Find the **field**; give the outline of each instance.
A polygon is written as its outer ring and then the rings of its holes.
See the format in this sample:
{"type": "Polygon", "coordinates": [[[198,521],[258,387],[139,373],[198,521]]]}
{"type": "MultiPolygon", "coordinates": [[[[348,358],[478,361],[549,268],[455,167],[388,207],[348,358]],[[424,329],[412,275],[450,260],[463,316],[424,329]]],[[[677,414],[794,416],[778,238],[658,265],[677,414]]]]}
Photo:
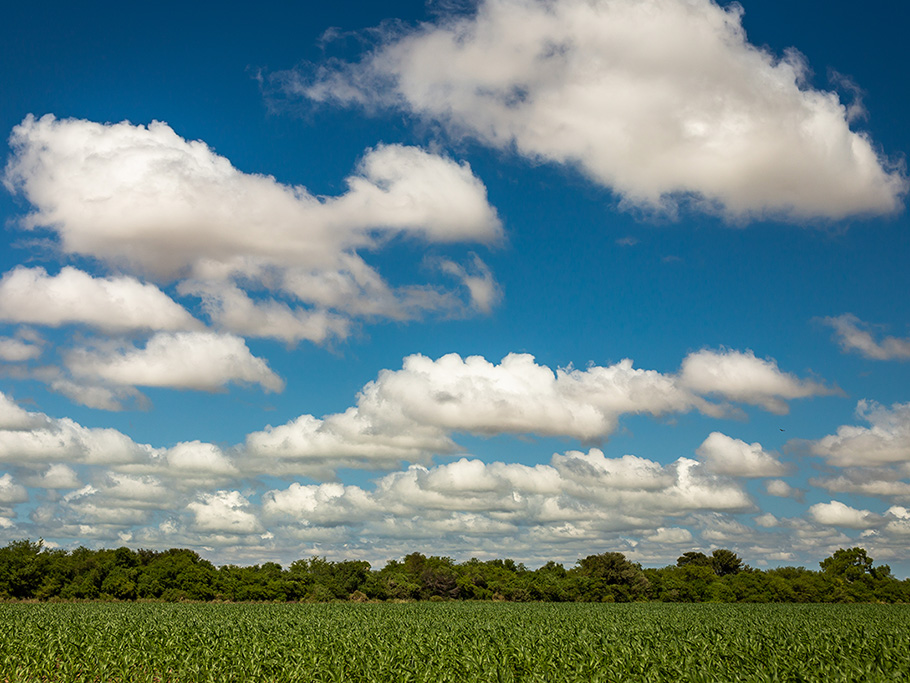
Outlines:
{"type": "Polygon", "coordinates": [[[910,606],[856,605],[582,604],[423,603],[397,604],[183,604],[137,603],[27,604],[0,604],[0,681],[415,681],[436,682],[489,681],[861,681],[910,680],[910,606]]]}

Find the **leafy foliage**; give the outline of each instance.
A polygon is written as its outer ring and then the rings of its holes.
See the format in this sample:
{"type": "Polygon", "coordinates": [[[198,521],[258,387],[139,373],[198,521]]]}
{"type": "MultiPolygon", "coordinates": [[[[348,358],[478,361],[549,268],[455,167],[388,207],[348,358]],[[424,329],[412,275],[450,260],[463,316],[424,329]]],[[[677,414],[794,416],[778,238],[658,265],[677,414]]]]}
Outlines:
{"type": "Polygon", "coordinates": [[[910,602],[910,581],[895,580],[888,565],[876,566],[863,548],[841,549],[820,563],[821,572],[789,567],[760,571],[744,565],[740,556],[728,549],[715,549],[710,556],[693,550],[682,555],[674,566],[646,570],[617,551],[588,555],[570,569],[552,561],[533,571],[509,559],[482,561],[476,558],[460,563],[448,557],[428,556],[415,552],[374,571],[366,561],[332,561],[318,557],[296,560],[286,569],[274,562],[250,566],[226,565],[218,568],[189,549],[149,550],[76,548],[73,552],[46,549],[41,541],[19,540],[0,548],[0,599],[126,600],[257,602],[321,602],[350,599],[355,593],[358,600],[467,600],[577,602],[910,602]]]}

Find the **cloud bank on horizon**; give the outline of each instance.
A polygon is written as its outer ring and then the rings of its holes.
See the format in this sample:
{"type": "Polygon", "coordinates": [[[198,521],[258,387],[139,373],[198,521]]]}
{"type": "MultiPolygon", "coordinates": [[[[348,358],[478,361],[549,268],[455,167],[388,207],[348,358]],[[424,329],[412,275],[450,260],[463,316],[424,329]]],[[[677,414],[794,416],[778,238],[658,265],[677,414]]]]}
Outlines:
{"type": "MultiPolygon", "coordinates": [[[[9,216],[8,260],[0,277],[0,538],[43,537],[52,544],[196,548],[219,561],[286,561],[311,554],[379,561],[417,550],[460,557],[510,557],[533,564],[616,549],[645,564],[669,563],[685,550],[732,546],[750,561],[807,564],[842,546],[865,545],[879,559],[910,575],[910,404],[900,392],[910,339],[886,331],[902,320],[832,285],[824,301],[795,289],[793,296],[817,307],[800,322],[834,330],[822,363],[808,368],[788,347],[808,344],[774,309],[785,303],[733,273],[711,285],[737,292],[745,311],[702,323],[686,310],[700,334],[680,343],[656,321],[646,337],[620,329],[607,310],[641,307],[661,291],[597,290],[603,248],[581,214],[597,216],[596,230],[610,232],[609,246],[631,262],[655,240],[614,226],[670,216],[671,230],[695,246],[688,258],[654,250],[652,264],[634,261],[656,283],[702,248],[706,221],[719,219],[721,231],[800,233],[813,250],[828,234],[803,230],[808,223],[845,235],[851,219],[906,233],[906,171],[863,130],[864,104],[812,86],[808,59],[793,48],[779,54],[749,42],[742,6],[705,0],[485,0],[464,11],[442,11],[428,21],[385,23],[372,31],[369,49],[261,76],[273,92],[318,105],[381,132],[352,158],[340,190],[329,193],[245,170],[209,143],[151,115],[139,125],[113,107],[102,118],[22,111],[11,128],[3,185],[19,205],[9,216]],[[544,189],[574,211],[562,226],[520,212],[536,199],[495,174],[516,162],[530,175],[546,164],[613,194],[618,208],[595,202],[572,182],[544,189]],[[569,259],[574,286],[540,295],[539,283],[516,277],[515,264],[569,248],[568,231],[591,251],[569,259]],[[644,348],[660,347],[673,364],[588,361],[611,353],[598,339],[617,339],[617,329],[644,348]],[[583,367],[540,360],[520,331],[534,325],[545,347],[594,349],[583,367]],[[730,343],[724,335],[752,315],[756,342],[730,343]],[[353,392],[339,400],[323,371],[345,377],[353,392]],[[262,419],[239,438],[221,426],[262,419]],[[186,427],[187,396],[198,406],[199,425],[186,427]],[[134,420],[156,439],[130,436],[134,420]]],[[[317,172],[340,154],[331,146],[285,152],[276,136],[273,160],[317,172]]],[[[895,269],[876,251],[883,281],[895,269]]],[[[765,281],[786,278],[769,263],[765,281]]]]}

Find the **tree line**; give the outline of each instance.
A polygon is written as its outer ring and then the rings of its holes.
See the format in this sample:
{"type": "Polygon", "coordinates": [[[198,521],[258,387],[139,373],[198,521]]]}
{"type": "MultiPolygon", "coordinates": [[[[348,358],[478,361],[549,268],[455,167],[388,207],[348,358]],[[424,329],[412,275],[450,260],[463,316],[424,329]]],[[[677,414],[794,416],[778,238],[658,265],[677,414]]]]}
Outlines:
{"type": "Polygon", "coordinates": [[[643,568],[616,551],[589,555],[570,568],[551,561],[534,571],[510,559],[454,561],[450,558],[412,553],[375,571],[367,561],[333,561],[318,557],[297,560],[285,568],[273,562],[249,566],[226,565],[217,567],[189,549],[150,550],[125,548],[93,550],[83,547],[70,551],[45,547],[42,541],[23,539],[0,548],[0,598],[15,600],[299,601],[436,600],[573,601],[621,602],[638,601],[690,602],[910,602],[910,580],[896,580],[887,564],[875,565],[863,548],[840,549],[819,563],[818,571],[796,566],[759,570],[748,566],[730,549],[715,549],[710,556],[693,550],[679,557],[676,564],[661,568],[643,568]]]}

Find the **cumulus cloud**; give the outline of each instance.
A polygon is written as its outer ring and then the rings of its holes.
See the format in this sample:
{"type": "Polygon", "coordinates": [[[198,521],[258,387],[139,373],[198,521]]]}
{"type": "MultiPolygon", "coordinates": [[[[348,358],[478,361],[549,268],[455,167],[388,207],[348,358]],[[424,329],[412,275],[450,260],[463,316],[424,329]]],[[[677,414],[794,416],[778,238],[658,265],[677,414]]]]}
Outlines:
{"type": "Polygon", "coordinates": [[[730,350],[703,350],[688,355],[681,366],[680,377],[682,385],[700,394],[715,394],[733,401],[758,405],[771,412],[781,414],[788,412],[787,400],[840,393],[840,391],[811,380],[801,380],[794,375],[780,370],[775,359],[758,359],[752,351],[741,352],[730,350]]]}
{"type": "Polygon", "coordinates": [[[349,193],[333,199],[321,200],[300,187],[286,187],[270,177],[242,173],[200,141],[187,142],[161,121],[138,127],[128,123],[102,124],[76,119],[58,120],[48,114],[40,119],[28,117],[12,131],[13,155],[5,176],[10,189],[21,191],[36,208],[26,224],[51,228],[59,234],[64,252],[89,255],[171,277],[189,269],[211,269],[218,265],[248,270],[251,264],[314,266],[335,262],[344,249],[374,245],[373,231],[409,232],[433,241],[452,242],[498,239],[500,227],[494,211],[486,202],[485,188],[466,166],[415,148],[391,145],[369,151],[348,181],[349,193]]]}
{"type": "Polygon", "coordinates": [[[239,287],[213,282],[189,281],[180,284],[181,294],[199,296],[209,318],[221,329],[247,337],[260,337],[280,339],[290,343],[305,340],[321,343],[333,337],[344,338],[348,336],[351,325],[349,319],[321,309],[313,310],[293,308],[284,302],[273,300],[257,302],[239,287]]]}
{"type": "Polygon", "coordinates": [[[294,521],[304,526],[319,526],[362,523],[374,515],[385,513],[367,491],[357,486],[345,486],[339,483],[330,483],[318,485],[303,485],[293,482],[287,489],[271,490],[264,495],[262,507],[264,516],[273,519],[286,519],[294,521]]]}
{"type": "Polygon", "coordinates": [[[698,514],[717,511],[735,513],[753,510],[751,498],[735,481],[709,473],[696,461],[682,457],[666,465],[633,455],[611,458],[598,449],[554,454],[549,464],[526,465],[464,458],[436,466],[414,465],[378,478],[372,488],[331,483],[307,485],[296,483],[263,494],[261,517],[278,538],[293,538],[298,543],[314,543],[336,548],[345,542],[344,556],[379,549],[391,556],[425,544],[436,552],[483,557],[518,556],[536,561],[589,555],[592,545],[622,548],[645,558],[668,552],[678,554],[678,546],[693,540],[692,532],[685,528],[698,514]]]}
{"type": "Polygon", "coordinates": [[[839,476],[817,477],[809,480],[811,485],[820,487],[832,493],[847,493],[891,499],[910,499],[910,482],[905,480],[910,471],[901,472],[889,467],[847,467],[839,476]]]}
{"type": "Polygon", "coordinates": [[[736,484],[703,471],[695,461],[683,458],[667,466],[631,455],[609,459],[598,449],[554,455],[550,465],[531,466],[466,459],[432,467],[416,466],[378,478],[373,490],[333,483],[314,485],[295,484],[263,494],[263,517],[309,536],[320,527],[348,526],[371,538],[392,537],[404,533],[456,534],[465,539],[519,537],[529,542],[543,534],[569,533],[589,537],[598,533],[647,529],[653,542],[681,543],[692,538],[689,531],[679,528],[663,528],[663,522],[684,513],[701,510],[743,511],[753,507],[749,496],[736,484]],[[413,527],[415,521],[420,519],[422,532],[413,527]]]}
{"type": "Polygon", "coordinates": [[[57,327],[63,325],[77,323],[96,327],[108,332],[123,332],[135,330],[191,330],[203,327],[188,312],[154,285],[141,282],[131,277],[96,278],[72,267],[65,267],[55,276],[51,276],[42,268],[18,267],[4,275],[0,283],[0,320],[57,327]]]}
{"type": "MultiPolygon", "coordinates": [[[[456,452],[453,434],[466,433],[479,435],[524,434],[573,437],[587,442],[610,436],[622,415],[639,414],[658,416],[697,410],[712,416],[722,415],[726,410],[698,395],[706,391],[726,398],[758,404],[778,412],[786,409],[786,399],[828,392],[825,387],[781,372],[773,361],[758,360],[750,353],[701,351],[686,358],[678,375],[635,368],[629,358],[609,366],[590,366],[583,370],[570,367],[554,370],[536,363],[529,354],[508,354],[498,365],[478,356],[466,357],[451,353],[436,360],[420,355],[405,357],[401,371],[386,370],[361,390],[355,407],[320,419],[308,414],[282,425],[248,435],[245,449],[252,458],[281,463],[297,472],[324,473],[328,467],[388,467],[401,461],[424,462],[433,455],[456,452]]],[[[752,456],[752,465],[770,471],[771,463],[767,457],[752,456]]]]}
{"type": "Polygon", "coordinates": [[[484,0],[472,14],[447,15],[412,29],[379,30],[380,43],[357,64],[331,63],[301,71],[276,74],[272,79],[285,92],[319,102],[352,105],[397,107],[442,124],[455,136],[468,135],[492,147],[513,150],[527,158],[577,166],[592,180],[614,190],[631,204],[668,209],[679,197],[692,196],[732,217],[771,214],[797,220],[895,212],[907,188],[906,178],[879,155],[867,135],[850,129],[858,111],[842,103],[835,92],[815,90],[806,83],[808,67],[795,49],[779,57],[750,44],[742,27],[742,8],[736,2],[722,7],[712,0],[614,0],[609,2],[522,0],[484,0]]]}
{"type": "Polygon", "coordinates": [[[78,528],[77,536],[93,536],[109,538],[134,526],[149,523],[157,512],[165,510],[174,505],[176,499],[171,490],[155,477],[108,472],[98,474],[95,481],[65,495],[56,507],[45,506],[38,514],[53,518],[43,523],[58,525],[57,533],[72,534],[78,528]]]}
{"type": "Polygon", "coordinates": [[[392,287],[382,279],[379,274],[356,256],[340,258],[340,264],[337,270],[290,268],[285,270],[281,286],[283,290],[302,300],[310,301],[320,307],[370,319],[375,318],[385,318],[402,321],[418,318],[427,310],[447,314],[465,307],[465,303],[451,291],[423,285],[392,287]]]}
{"type": "Polygon", "coordinates": [[[284,381],[271,370],[263,359],[253,356],[243,339],[233,335],[204,332],[179,332],[175,333],[159,333],[152,337],[143,349],[96,351],[81,349],[70,352],[66,359],[67,368],[76,376],[97,379],[116,385],[163,387],[217,391],[230,382],[258,384],[268,391],[283,391],[284,381]]]}
{"type": "Polygon", "coordinates": [[[707,512],[696,516],[698,526],[703,539],[713,544],[738,545],[745,539],[750,538],[753,530],[735,518],[716,512],[707,512]]]}
{"type": "Polygon", "coordinates": [[[890,409],[872,401],[862,400],[857,403],[856,413],[858,417],[869,423],[869,427],[846,425],[840,426],[835,434],[829,435],[811,444],[810,449],[812,453],[823,457],[833,464],[839,466],[866,466],[910,462],[910,403],[894,403],[890,409]]]}
{"type": "Polygon", "coordinates": [[[601,438],[614,430],[619,414],[630,412],[657,414],[685,411],[700,403],[698,398],[675,387],[672,379],[653,371],[636,370],[628,360],[610,367],[591,367],[584,371],[570,369],[554,371],[538,364],[527,354],[509,354],[498,366],[481,357],[462,358],[452,353],[435,361],[419,354],[405,358],[401,371],[385,371],[362,389],[356,406],[344,412],[319,419],[307,414],[287,424],[251,434],[245,446],[252,456],[296,461],[301,468],[325,468],[327,464],[381,466],[401,461],[424,462],[433,454],[454,452],[457,448],[450,433],[567,435],[583,439],[601,438]]]}
{"type": "MultiPolygon", "coordinates": [[[[367,151],[339,197],[312,196],[305,188],[284,185],[269,176],[242,173],[200,141],[185,141],[163,122],[138,127],[127,123],[101,124],[83,120],[58,120],[49,114],[39,119],[29,116],[12,131],[13,152],[4,177],[9,190],[21,193],[36,209],[23,222],[27,228],[47,228],[57,233],[61,252],[93,257],[115,268],[126,268],[161,281],[191,280],[185,291],[202,295],[225,328],[247,333],[250,325],[241,322],[244,309],[267,322],[265,335],[293,341],[347,334],[346,326],[322,309],[330,308],[347,315],[360,315],[376,291],[387,294],[375,314],[404,318],[454,305],[453,293],[429,286],[398,290],[389,287],[378,273],[363,261],[357,250],[379,249],[391,236],[406,235],[425,243],[497,242],[503,233],[496,211],[488,204],[485,187],[468,166],[412,146],[382,145],[367,151]],[[213,297],[213,283],[256,288],[290,298],[294,305],[270,299],[255,307],[234,292],[228,299],[213,297]],[[327,302],[320,297],[333,281],[347,282],[359,296],[336,295],[327,302]]],[[[127,279],[94,281],[77,271],[66,271],[57,276],[72,280],[95,297],[75,309],[92,323],[117,324],[116,311],[96,312],[96,306],[109,302],[111,290],[129,290],[131,296],[144,296],[161,309],[164,296],[152,287],[127,279]]],[[[36,271],[13,271],[19,287],[43,292],[57,282],[36,271]]],[[[64,310],[40,313],[57,324],[67,319],[64,310]]],[[[172,320],[167,330],[181,326],[172,320]]]]}
{"type": "Polygon", "coordinates": [[[251,507],[249,502],[239,491],[219,491],[212,494],[203,494],[198,501],[188,504],[187,508],[193,515],[193,528],[197,531],[205,533],[228,534],[242,535],[262,532],[263,528],[256,516],[246,508],[251,507]]]}
{"type": "Polygon", "coordinates": [[[552,462],[563,478],[573,481],[598,502],[619,502],[623,506],[644,510],[649,505],[670,515],[702,509],[741,511],[749,509],[754,505],[747,493],[736,483],[704,471],[697,461],[687,458],[680,458],[667,467],[652,461],[627,455],[619,459],[609,459],[598,449],[592,449],[587,453],[571,451],[563,455],[554,455],[552,462]],[[611,491],[614,487],[627,492],[615,499],[611,491]],[[658,490],[660,495],[651,495],[648,490],[658,490]]]}
{"type": "Polygon", "coordinates": [[[67,418],[51,418],[43,414],[26,411],[0,392],[0,462],[23,465],[81,463],[107,465],[113,465],[138,461],[149,456],[152,451],[151,447],[135,443],[125,435],[114,429],[87,428],[67,418]]]}
{"type": "Polygon", "coordinates": [[[654,543],[664,545],[675,545],[691,543],[693,539],[691,532],[687,529],[675,527],[668,528],[660,527],[652,534],[644,536],[644,540],[654,543]]]}
{"type": "Polygon", "coordinates": [[[849,528],[854,529],[866,529],[879,525],[881,517],[872,513],[868,510],[862,510],[850,507],[838,501],[831,501],[827,503],[820,503],[813,505],[809,508],[809,513],[813,520],[823,525],[849,528]]]}
{"type": "Polygon", "coordinates": [[[785,481],[780,479],[774,479],[766,482],[765,489],[769,495],[778,497],[791,498],[802,501],[805,491],[794,487],[785,481]]]}
{"type": "Polygon", "coordinates": [[[888,520],[884,528],[887,533],[892,534],[897,537],[900,541],[905,542],[905,538],[910,535],[910,509],[900,506],[892,506],[886,512],[885,519],[888,520]]]}
{"type": "Polygon", "coordinates": [[[505,551],[526,559],[584,555],[593,544],[609,543],[660,562],[667,547],[689,543],[697,536],[718,543],[747,536],[728,515],[758,511],[741,481],[730,476],[725,447],[735,447],[742,458],[736,476],[768,466],[764,451],[727,437],[709,437],[700,461],[683,456],[661,462],[633,455],[610,457],[597,447],[554,454],[547,464],[528,465],[464,458],[433,465],[432,455],[459,453],[454,439],[459,433],[564,435],[579,439],[610,433],[625,413],[660,414],[713,408],[691,391],[680,387],[681,375],[636,369],[629,360],[609,366],[553,370],[517,354],[495,364],[478,357],[408,357],[399,371],[385,371],[363,388],[354,407],[320,419],[306,415],[284,425],[251,434],[243,445],[225,449],[210,443],[189,440],[164,449],[136,443],[115,430],[88,429],[72,421],[26,411],[0,394],[0,460],[20,468],[22,483],[50,490],[30,515],[33,524],[58,536],[114,542],[155,543],[155,547],[194,544],[226,549],[237,544],[275,553],[312,544],[313,552],[349,557],[351,553],[408,553],[424,540],[437,552],[501,557],[505,551]],[[391,469],[368,487],[332,482],[338,468],[391,469]],[[241,490],[258,476],[279,477],[302,474],[323,479],[321,484],[290,483],[258,495],[262,484],[241,490]],[[399,470],[401,460],[417,464],[399,470]]]}
{"type": "Polygon", "coordinates": [[[749,477],[762,477],[779,476],[785,473],[787,469],[773,454],[766,452],[758,442],[749,444],[741,440],[732,438],[719,432],[712,432],[699,447],[696,452],[710,471],[720,474],[749,477]]]}
{"type": "Polygon", "coordinates": [[[755,516],[754,520],[757,525],[764,528],[773,528],[779,525],[780,521],[776,516],[770,513],[766,513],[755,516]]]}
{"type": "Polygon", "coordinates": [[[657,415],[688,410],[704,403],[677,385],[673,379],[658,372],[636,369],[628,359],[611,366],[591,366],[583,370],[569,368],[554,370],[537,364],[529,354],[508,354],[498,366],[477,355],[463,359],[456,354],[449,354],[435,361],[417,354],[406,358],[401,371],[381,373],[378,379],[365,386],[358,403],[359,409],[374,413],[391,404],[404,416],[421,424],[431,424],[447,430],[479,434],[530,433],[545,435],[568,435],[583,439],[599,438],[613,431],[618,415],[625,413],[643,413],[657,415]]]}
{"type": "Polygon", "coordinates": [[[128,407],[144,409],[151,405],[146,397],[133,387],[105,385],[82,377],[78,382],[57,370],[53,370],[45,375],[39,373],[39,377],[43,376],[52,390],[68,398],[75,403],[91,408],[116,412],[128,407]]]}
{"type": "Polygon", "coordinates": [[[217,445],[196,441],[182,442],[169,449],[165,453],[168,470],[179,472],[181,476],[192,474],[221,475],[233,475],[239,472],[233,463],[217,445]]]}
{"type": "Polygon", "coordinates": [[[117,473],[108,473],[103,477],[101,482],[80,491],[81,495],[72,496],[72,498],[86,499],[89,495],[105,500],[108,507],[113,503],[139,509],[166,509],[171,505],[173,498],[170,490],[158,478],[150,476],[140,476],[117,473]]]}
{"type": "Polygon", "coordinates": [[[54,490],[61,489],[75,489],[81,487],[81,482],[77,474],[73,468],[65,464],[60,463],[52,465],[39,475],[31,477],[25,480],[28,485],[34,487],[54,490]]]}
{"type": "MultiPolygon", "coordinates": [[[[231,456],[216,445],[197,441],[181,442],[169,448],[158,448],[135,442],[117,430],[87,428],[67,418],[54,418],[24,410],[0,393],[0,462],[16,468],[24,485],[47,491],[46,501],[31,511],[32,521],[46,531],[62,537],[116,539],[118,534],[149,523],[165,512],[184,508],[195,517],[196,508],[190,503],[201,505],[197,532],[212,525],[206,516],[217,516],[220,505],[233,505],[234,498],[215,497],[211,501],[201,496],[200,491],[245,477],[231,456]]],[[[0,505],[21,503],[28,500],[27,490],[8,473],[0,478],[0,505]]],[[[243,519],[243,513],[232,513],[233,519],[243,519]]]]}
{"type": "Polygon", "coordinates": [[[823,323],[833,328],[839,345],[846,352],[857,352],[867,358],[878,360],[903,360],[910,359],[910,339],[887,336],[877,342],[868,329],[868,325],[852,314],[845,314],[835,317],[827,317],[822,319],[823,323]]]}
{"type": "Polygon", "coordinates": [[[422,426],[406,420],[388,423],[382,421],[385,416],[362,415],[355,407],[343,413],[330,415],[321,419],[310,415],[303,415],[285,424],[248,434],[244,449],[250,460],[246,465],[254,470],[301,473],[320,478],[331,478],[335,470],[342,467],[393,468],[404,462],[427,462],[433,454],[447,454],[456,450],[457,446],[443,431],[432,426],[422,426]]]}
{"type": "Polygon", "coordinates": [[[28,494],[25,488],[19,484],[15,482],[10,474],[7,473],[0,477],[0,505],[7,505],[24,502],[28,501],[28,494]]]}
{"type": "Polygon", "coordinates": [[[147,448],[135,443],[125,435],[113,429],[86,428],[67,418],[48,420],[46,427],[27,430],[0,430],[0,462],[28,465],[57,462],[109,464],[130,462],[145,455],[147,448]]]}
{"type": "Polygon", "coordinates": [[[0,360],[15,363],[36,359],[42,354],[42,345],[41,340],[30,340],[14,337],[0,337],[0,360]]]}
{"type": "Polygon", "coordinates": [[[6,395],[0,392],[0,431],[24,431],[44,427],[49,421],[47,417],[41,414],[28,412],[6,395]]]}

